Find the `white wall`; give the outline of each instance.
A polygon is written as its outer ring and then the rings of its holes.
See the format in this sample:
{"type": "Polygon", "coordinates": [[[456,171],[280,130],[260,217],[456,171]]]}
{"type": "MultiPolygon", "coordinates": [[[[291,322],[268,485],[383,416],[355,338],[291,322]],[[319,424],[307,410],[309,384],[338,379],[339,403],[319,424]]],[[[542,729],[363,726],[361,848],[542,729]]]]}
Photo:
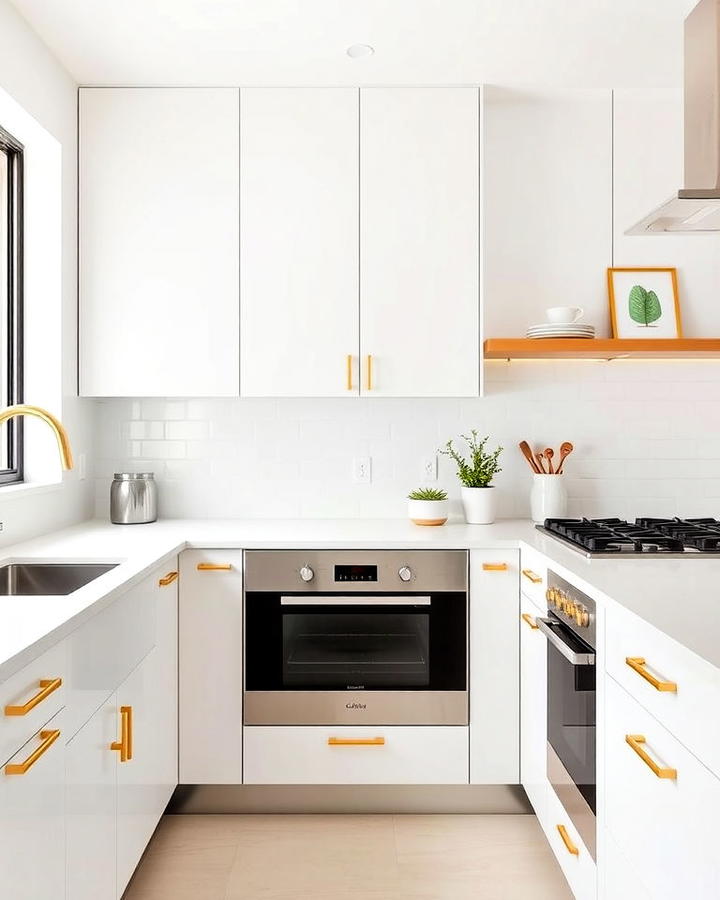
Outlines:
{"type": "MultiPolygon", "coordinates": [[[[77,261],[76,248],[77,86],[7,0],[0,0],[0,86],[29,114],[60,143],[62,152],[62,305],[61,326],[55,338],[62,348],[62,408],[53,410],[59,413],[68,429],[76,458],[92,452],[94,404],[76,398],[76,337],[77,261]]],[[[3,523],[0,545],[45,532],[85,518],[91,511],[91,481],[80,481],[78,468],[65,474],[62,484],[44,488],[0,488],[0,519],[3,523]]],[[[27,439],[32,445],[41,442],[55,442],[52,434],[39,423],[30,423],[27,439]]],[[[27,403],[39,402],[29,393],[25,393],[27,403]]]]}
{"type": "MultiPolygon", "coordinates": [[[[612,362],[494,362],[486,364],[486,397],[475,400],[100,400],[97,494],[97,515],[107,516],[110,477],[115,470],[154,470],[160,482],[161,515],[211,517],[329,516],[400,517],[405,514],[404,496],[421,482],[421,460],[447,440],[474,427],[507,448],[503,456],[504,471],[498,478],[502,516],[529,515],[530,472],[516,445],[524,438],[541,447],[571,440],[577,449],[566,465],[571,515],[720,515],[720,418],[717,414],[720,385],[720,361],[663,363],[620,360],[612,362]],[[354,455],[372,456],[373,481],[369,486],[352,483],[352,460],[354,455]]],[[[439,484],[448,489],[459,511],[459,493],[451,463],[441,456],[439,484]]]]}

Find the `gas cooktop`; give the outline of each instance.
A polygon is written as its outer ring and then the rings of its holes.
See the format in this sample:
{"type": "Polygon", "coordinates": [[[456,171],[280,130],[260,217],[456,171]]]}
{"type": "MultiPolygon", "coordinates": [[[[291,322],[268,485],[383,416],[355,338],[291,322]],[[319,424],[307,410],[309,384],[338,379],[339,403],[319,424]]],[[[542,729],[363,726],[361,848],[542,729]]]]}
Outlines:
{"type": "Polygon", "coordinates": [[[709,518],[638,518],[632,523],[616,518],[592,519],[567,519],[551,518],[536,527],[542,532],[550,535],[576,551],[590,558],[611,557],[663,556],[668,557],[720,557],[720,520],[709,518]]]}

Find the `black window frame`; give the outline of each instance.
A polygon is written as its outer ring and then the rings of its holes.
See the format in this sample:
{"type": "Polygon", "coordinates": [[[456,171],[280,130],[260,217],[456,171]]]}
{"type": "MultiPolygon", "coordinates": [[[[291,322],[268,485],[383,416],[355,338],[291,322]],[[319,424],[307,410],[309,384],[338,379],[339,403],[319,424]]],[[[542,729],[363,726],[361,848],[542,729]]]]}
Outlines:
{"type": "MultiPolygon", "coordinates": [[[[24,336],[23,331],[24,280],[24,257],[23,248],[24,226],[24,146],[0,126],[0,149],[8,156],[7,177],[8,216],[7,227],[8,240],[7,277],[7,314],[5,322],[0,324],[0,334],[6,342],[7,366],[7,396],[0,398],[2,406],[23,403],[24,336]]],[[[24,481],[24,430],[22,417],[7,421],[5,437],[8,467],[0,470],[0,486],[24,481]]]]}

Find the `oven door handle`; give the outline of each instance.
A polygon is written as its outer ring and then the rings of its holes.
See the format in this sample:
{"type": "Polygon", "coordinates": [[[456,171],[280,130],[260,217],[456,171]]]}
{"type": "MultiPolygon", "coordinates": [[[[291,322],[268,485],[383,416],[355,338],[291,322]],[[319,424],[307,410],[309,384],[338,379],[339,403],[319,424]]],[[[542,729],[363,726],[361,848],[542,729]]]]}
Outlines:
{"type": "Polygon", "coordinates": [[[578,653],[572,650],[555,632],[551,626],[556,624],[553,620],[545,618],[536,617],[536,623],[540,631],[544,634],[547,639],[561,654],[566,659],[573,665],[595,665],[595,653],[578,653]]]}
{"type": "Polygon", "coordinates": [[[334,596],[313,594],[304,596],[290,596],[282,595],[279,602],[284,606],[410,606],[431,606],[431,599],[430,595],[416,596],[403,595],[399,596],[338,595],[334,596]]]}

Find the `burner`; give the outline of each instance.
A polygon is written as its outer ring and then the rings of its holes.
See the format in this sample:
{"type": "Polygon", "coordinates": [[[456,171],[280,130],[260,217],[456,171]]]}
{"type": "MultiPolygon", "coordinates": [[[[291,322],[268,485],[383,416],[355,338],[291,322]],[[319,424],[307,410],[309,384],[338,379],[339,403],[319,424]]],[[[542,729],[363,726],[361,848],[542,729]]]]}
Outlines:
{"type": "Polygon", "coordinates": [[[660,518],[640,517],[633,523],[617,518],[589,519],[546,519],[542,529],[585,551],[590,555],[651,554],[720,553],[720,520],[709,518],[660,518]]]}

